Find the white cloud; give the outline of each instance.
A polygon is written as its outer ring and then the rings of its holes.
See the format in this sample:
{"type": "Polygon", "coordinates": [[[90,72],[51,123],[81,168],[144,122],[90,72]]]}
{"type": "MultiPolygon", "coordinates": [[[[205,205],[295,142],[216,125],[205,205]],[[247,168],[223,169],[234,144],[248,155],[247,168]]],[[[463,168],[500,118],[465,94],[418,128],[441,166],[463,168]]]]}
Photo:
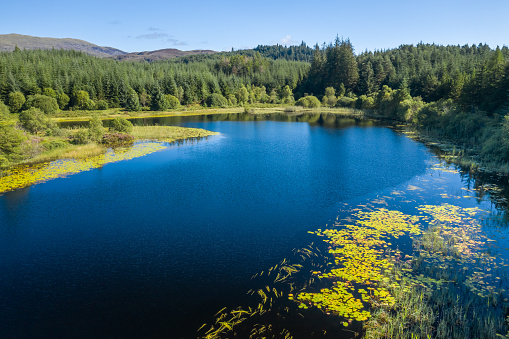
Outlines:
{"type": "Polygon", "coordinates": [[[292,36],[290,35],[286,35],[286,36],[280,39],[279,42],[284,45],[291,45],[296,44],[296,41],[292,39],[292,36]]]}

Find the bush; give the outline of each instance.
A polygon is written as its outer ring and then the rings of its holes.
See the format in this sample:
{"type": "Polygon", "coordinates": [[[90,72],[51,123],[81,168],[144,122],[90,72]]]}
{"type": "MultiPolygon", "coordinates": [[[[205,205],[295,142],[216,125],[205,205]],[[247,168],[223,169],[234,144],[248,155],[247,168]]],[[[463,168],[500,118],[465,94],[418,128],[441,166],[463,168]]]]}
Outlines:
{"type": "Polygon", "coordinates": [[[341,97],[337,102],[336,107],[343,107],[354,108],[357,100],[355,98],[345,97],[341,97]]]}
{"type": "Polygon", "coordinates": [[[46,142],[43,142],[42,147],[47,151],[55,150],[53,149],[65,148],[70,145],[67,142],[63,140],[51,140],[46,142]]]}
{"type": "Polygon", "coordinates": [[[98,100],[96,103],[96,109],[99,110],[107,110],[109,107],[108,102],[105,100],[98,100]]]}
{"type": "Polygon", "coordinates": [[[178,98],[172,95],[168,94],[169,95],[166,95],[167,102],[168,104],[168,108],[173,109],[174,109],[180,106],[180,102],[179,102],[178,98]]]}
{"type": "Polygon", "coordinates": [[[2,120],[9,119],[10,117],[10,112],[8,107],[0,99],[0,121],[2,120]]]}
{"type": "Polygon", "coordinates": [[[23,160],[25,156],[23,150],[22,144],[27,141],[27,137],[24,132],[12,126],[0,125],[0,166],[7,166],[11,162],[15,162],[23,160]]]}
{"type": "Polygon", "coordinates": [[[56,99],[57,97],[56,92],[51,88],[44,88],[42,92],[42,94],[49,97],[54,98],[56,99]]]}
{"type": "Polygon", "coordinates": [[[102,140],[104,133],[104,129],[103,124],[98,115],[94,115],[90,121],[89,122],[89,129],[90,139],[96,142],[100,142],[102,140]]]}
{"type": "Polygon", "coordinates": [[[308,96],[301,98],[294,104],[297,106],[301,106],[305,108],[319,108],[321,105],[320,101],[314,96],[308,96]]]}
{"type": "Polygon", "coordinates": [[[132,135],[121,133],[107,133],[109,134],[104,134],[102,141],[103,144],[110,145],[115,145],[126,144],[130,143],[134,141],[134,137],[132,135]]]}
{"type": "Polygon", "coordinates": [[[24,95],[20,91],[16,92],[9,93],[8,98],[8,106],[10,107],[10,111],[13,112],[19,112],[23,106],[26,100],[24,95]]]}
{"type": "Polygon", "coordinates": [[[40,133],[45,132],[52,135],[57,134],[58,130],[56,126],[52,121],[48,119],[40,109],[33,107],[29,109],[21,112],[19,116],[19,120],[23,127],[31,133],[36,134],[40,133]]]}
{"type": "Polygon", "coordinates": [[[206,102],[207,106],[212,107],[227,107],[228,105],[228,101],[223,95],[216,93],[212,93],[206,100],[206,102]]]}
{"type": "Polygon", "coordinates": [[[68,95],[64,93],[59,93],[56,98],[58,105],[61,110],[64,110],[67,106],[69,103],[70,99],[68,95]]]}
{"type": "Polygon", "coordinates": [[[133,126],[131,122],[130,122],[126,119],[122,117],[117,117],[111,121],[110,128],[111,131],[116,131],[116,132],[128,134],[132,132],[133,126]]]}
{"type": "Polygon", "coordinates": [[[37,95],[29,96],[24,105],[24,108],[27,109],[34,107],[39,109],[45,113],[49,115],[54,113],[58,111],[59,107],[56,99],[45,95],[35,94],[37,95]]]}
{"type": "Polygon", "coordinates": [[[90,133],[88,129],[80,129],[75,133],[73,137],[72,142],[76,144],[81,144],[81,145],[89,143],[90,139],[90,133]]]}

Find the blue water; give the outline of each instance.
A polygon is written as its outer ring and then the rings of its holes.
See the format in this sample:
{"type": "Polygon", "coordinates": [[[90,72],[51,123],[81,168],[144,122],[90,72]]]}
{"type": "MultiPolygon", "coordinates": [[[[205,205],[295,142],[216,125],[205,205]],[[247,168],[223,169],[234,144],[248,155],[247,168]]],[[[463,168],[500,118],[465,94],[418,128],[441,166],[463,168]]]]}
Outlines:
{"type": "Polygon", "coordinates": [[[322,227],[336,216],[339,203],[401,184],[425,172],[426,162],[431,156],[423,146],[387,128],[349,119],[319,119],[315,122],[279,121],[287,118],[259,118],[255,121],[227,121],[230,117],[191,117],[175,119],[160,119],[153,122],[203,128],[222,133],[204,140],[189,142],[140,158],[106,165],[100,168],[0,195],[0,298],[0,338],[85,337],[193,337],[197,328],[225,305],[237,305],[248,289],[251,275],[272,266],[290,254],[293,249],[307,245],[311,240],[308,231],[322,227]]]}

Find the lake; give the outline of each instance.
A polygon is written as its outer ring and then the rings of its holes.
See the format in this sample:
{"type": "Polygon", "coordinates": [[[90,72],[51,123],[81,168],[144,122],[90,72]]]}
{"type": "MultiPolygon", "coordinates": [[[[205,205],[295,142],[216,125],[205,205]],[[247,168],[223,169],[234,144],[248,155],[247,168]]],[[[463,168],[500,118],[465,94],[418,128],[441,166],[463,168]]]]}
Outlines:
{"type": "MultiPolygon", "coordinates": [[[[344,203],[357,203],[433,177],[431,167],[438,162],[426,147],[378,123],[317,114],[294,117],[282,115],[258,116],[239,114],[168,118],[136,119],[133,123],[168,125],[202,128],[222,133],[202,140],[184,142],[140,158],[108,164],[101,168],[49,181],[0,195],[0,270],[4,272],[0,280],[0,337],[32,338],[55,337],[147,337],[194,338],[198,327],[211,320],[222,307],[242,304],[252,283],[251,277],[291,255],[293,250],[317,241],[316,237],[308,233],[329,224],[337,218],[344,203]]],[[[449,172],[447,183],[433,183],[454,193],[465,185],[465,176],[449,172]]],[[[431,190],[421,192],[420,199],[438,201],[431,190]]],[[[492,204],[478,197],[464,203],[468,205],[492,204]]]]}

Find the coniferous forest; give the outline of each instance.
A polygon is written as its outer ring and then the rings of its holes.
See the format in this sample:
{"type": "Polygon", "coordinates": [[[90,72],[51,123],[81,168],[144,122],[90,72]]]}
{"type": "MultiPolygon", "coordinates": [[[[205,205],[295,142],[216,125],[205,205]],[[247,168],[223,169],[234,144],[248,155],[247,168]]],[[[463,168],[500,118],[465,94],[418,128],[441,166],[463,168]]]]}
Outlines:
{"type": "Polygon", "coordinates": [[[74,51],[54,50],[18,50],[0,53],[0,106],[5,118],[33,107],[42,111],[49,116],[58,110],[98,110],[120,107],[128,111],[154,110],[161,111],[184,105],[196,105],[221,107],[266,104],[301,105],[307,107],[347,107],[365,110],[390,118],[408,122],[420,130],[475,148],[485,161],[506,164],[509,160],[509,143],[506,136],[509,124],[504,118],[507,113],[509,86],[509,49],[484,45],[444,46],[431,44],[403,45],[393,49],[356,53],[350,40],[336,38],[334,42],[310,48],[304,43],[299,46],[259,46],[252,50],[192,56],[157,62],[126,62],[98,58],[74,51]]]}

